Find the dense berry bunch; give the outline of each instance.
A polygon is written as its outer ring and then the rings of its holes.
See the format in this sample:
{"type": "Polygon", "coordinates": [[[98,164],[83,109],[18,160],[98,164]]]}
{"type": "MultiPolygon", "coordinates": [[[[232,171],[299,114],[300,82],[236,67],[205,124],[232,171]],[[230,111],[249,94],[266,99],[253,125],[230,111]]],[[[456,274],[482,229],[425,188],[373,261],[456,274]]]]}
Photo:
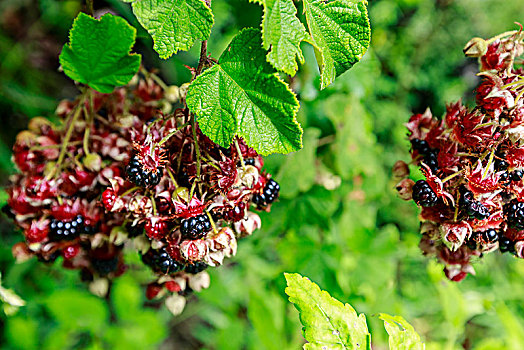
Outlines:
{"type": "Polygon", "coordinates": [[[62,255],[64,266],[81,270],[82,279],[90,282],[99,295],[102,282],[124,273],[123,247],[134,248],[140,252],[143,262],[155,272],[155,281],[148,286],[147,297],[158,297],[171,292],[166,302],[172,311],[180,311],[184,294],[208,286],[207,267],[221,265],[224,259],[236,253],[237,239],[250,234],[260,226],[260,218],[249,209],[267,210],[278,197],[279,185],[262,170],[263,159],[241,139],[235,139],[229,148],[219,147],[202,134],[196,122],[186,108],[173,109],[174,102],[183,107],[184,89],[179,88],[176,98],[170,98],[149,73],[145,73],[126,87],[119,88],[111,94],[99,94],[87,89],[77,100],[61,102],[57,111],[62,123],[57,126],[42,118],[32,119],[28,130],[19,133],[14,148],[14,160],[20,172],[12,178],[6,212],[24,232],[25,242],[17,244],[12,250],[20,260],[35,255],[42,261],[51,262],[62,255]]]}
{"type": "Polygon", "coordinates": [[[524,259],[524,184],[522,180],[524,167],[524,70],[515,64],[524,50],[523,42],[524,34],[518,31],[486,41],[478,38],[471,40],[465,48],[466,55],[480,58],[482,81],[476,90],[476,106],[470,110],[459,102],[448,105],[446,115],[441,119],[434,117],[429,110],[422,114],[413,115],[407,124],[411,146],[412,162],[421,168],[426,178],[415,183],[409,177],[409,169],[406,163],[398,161],[393,171],[400,181],[397,187],[402,198],[407,200],[412,199],[422,208],[420,216],[422,238],[420,246],[425,254],[435,256],[446,265],[445,272],[451,280],[460,281],[469,273],[474,273],[471,262],[473,258],[498,249],[502,252],[509,252],[524,259]]]}

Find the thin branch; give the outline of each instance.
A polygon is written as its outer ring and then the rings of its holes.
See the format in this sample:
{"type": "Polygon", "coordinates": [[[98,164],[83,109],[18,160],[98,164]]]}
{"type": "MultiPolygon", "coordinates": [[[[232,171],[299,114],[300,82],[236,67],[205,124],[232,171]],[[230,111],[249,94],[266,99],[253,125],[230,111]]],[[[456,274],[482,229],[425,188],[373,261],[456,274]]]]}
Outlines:
{"type": "Polygon", "coordinates": [[[86,9],[87,13],[93,17],[94,17],[94,3],[93,5],[94,0],[86,0],[86,9]]]}

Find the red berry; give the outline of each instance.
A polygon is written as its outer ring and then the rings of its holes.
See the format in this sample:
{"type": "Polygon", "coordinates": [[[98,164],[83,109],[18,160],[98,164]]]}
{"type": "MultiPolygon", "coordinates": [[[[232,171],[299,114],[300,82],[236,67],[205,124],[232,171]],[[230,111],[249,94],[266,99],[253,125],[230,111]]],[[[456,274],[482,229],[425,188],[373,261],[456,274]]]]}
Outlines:
{"type": "Polygon", "coordinates": [[[30,228],[25,231],[25,235],[27,242],[32,243],[36,243],[41,242],[45,239],[47,238],[49,231],[47,220],[43,220],[45,221],[33,221],[31,224],[30,228]]]}
{"type": "Polygon", "coordinates": [[[73,258],[78,255],[78,254],[80,251],[80,246],[77,244],[73,245],[71,245],[64,248],[63,247],[62,253],[63,257],[68,260],[73,258]]]}
{"type": "Polygon", "coordinates": [[[102,194],[102,202],[107,211],[111,211],[115,203],[117,197],[114,191],[110,188],[107,188],[102,194]]]}
{"type": "Polygon", "coordinates": [[[164,284],[166,288],[167,289],[171,292],[177,292],[181,291],[181,288],[179,284],[174,281],[168,281],[164,284]]]}
{"type": "Polygon", "coordinates": [[[154,239],[160,239],[164,238],[169,231],[168,224],[164,221],[159,220],[158,218],[154,217],[147,221],[145,225],[145,231],[149,238],[154,239]]]}
{"type": "Polygon", "coordinates": [[[147,286],[146,293],[146,297],[148,300],[152,300],[153,299],[162,291],[162,287],[160,285],[156,284],[150,284],[147,286]]]}

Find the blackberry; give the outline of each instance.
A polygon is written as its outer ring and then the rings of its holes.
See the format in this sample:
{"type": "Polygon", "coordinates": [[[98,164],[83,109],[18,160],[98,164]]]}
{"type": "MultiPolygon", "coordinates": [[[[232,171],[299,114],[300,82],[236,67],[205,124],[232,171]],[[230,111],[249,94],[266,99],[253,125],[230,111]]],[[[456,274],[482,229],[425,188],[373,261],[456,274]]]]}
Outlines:
{"type": "Polygon", "coordinates": [[[478,237],[478,233],[474,232],[471,236],[466,242],[466,246],[470,249],[472,250],[476,250],[477,248],[478,237]]]}
{"type": "Polygon", "coordinates": [[[515,248],[514,247],[514,242],[513,242],[509,239],[507,237],[503,236],[499,241],[499,249],[501,252],[502,253],[509,252],[513,252],[515,248]]]}
{"type": "MultiPolygon", "coordinates": [[[[510,176],[508,173],[509,172],[502,172],[504,173],[500,174],[499,179],[500,182],[507,182],[509,180],[510,176]]],[[[507,184],[502,184],[505,185],[507,184]]]]}
{"type": "Polygon", "coordinates": [[[126,225],[126,229],[128,233],[128,237],[131,238],[137,237],[138,236],[144,233],[144,225],[142,224],[138,224],[134,226],[129,223],[126,225]]]}
{"type": "Polygon", "coordinates": [[[94,277],[90,270],[83,268],[80,272],[80,278],[82,282],[92,282],[94,279],[94,277]]]}
{"type": "Polygon", "coordinates": [[[514,199],[508,203],[503,207],[505,215],[507,219],[508,226],[520,230],[524,229],[524,202],[521,202],[515,199],[514,199]]]}
{"type": "Polygon", "coordinates": [[[190,188],[191,187],[191,183],[190,178],[186,171],[184,170],[183,170],[179,172],[178,171],[176,180],[178,185],[182,187],[190,188]]]}
{"type": "Polygon", "coordinates": [[[165,274],[175,273],[181,270],[183,266],[173,259],[167,252],[164,248],[156,250],[150,249],[146,254],[142,255],[142,261],[147,265],[151,267],[154,271],[161,272],[165,274]]]}
{"type": "Polygon", "coordinates": [[[461,205],[465,206],[471,202],[474,201],[474,196],[473,192],[470,191],[465,189],[465,187],[463,187],[460,189],[461,195],[462,193],[460,200],[461,205]]]}
{"type": "Polygon", "coordinates": [[[482,233],[482,238],[484,242],[489,243],[494,243],[498,241],[499,237],[499,236],[496,230],[492,229],[487,230],[482,233]]]}
{"type": "Polygon", "coordinates": [[[90,262],[94,270],[100,274],[101,276],[105,276],[112,272],[116,271],[116,270],[118,266],[118,256],[108,259],[94,259],[90,262]]]}
{"type": "Polygon", "coordinates": [[[496,158],[494,164],[496,170],[499,171],[504,171],[508,169],[509,165],[504,159],[500,159],[496,158]]]}
{"type": "Polygon", "coordinates": [[[466,202],[465,209],[467,214],[469,218],[475,218],[479,220],[483,220],[489,217],[490,213],[489,211],[481,202],[477,201],[471,201],[467,203],[466,202]]]}
{"type": "Polygon", "coordinates": [[[413,187],[413,192],[412,196],[414,201],[419,205],[425,207],[429,207],[433,206],[437,204],[438,198],[436,194],[425,180],[418,180],[413,187]]]}
{"type": "Polygon", "coordinates": [[[48,236],[51,241],[72,240],[78,237],[80,233],[85,233],[84,219],[81,215],[77,215],[72,221],[61,221],[53,218],[51,221],[49,228],[50,228],[49,234],[48,236]]]}
{"type": "Polygon", "coordinates": [[[211,223],[207,214],[200,214],[200,215],[186,219],[182,220],[181,226],[181,230],[182,236],[192,239],[197,239],[202,238],[212,229],[211,223]]]}
{"type": "Polygon", "coordinates": [[[438,150],[434,151],[433,150],[424,155],[423,161],[431,170],[433,173],[437,172],[439,168],[437,156],[438,154],[438,150]]]}
{"type": "Polygon", "coordinates": [[[264,207],[273,202],[278,198],[280,187],[278,183],[274,180],[270,179],[266,184],[261,193],[254,194],[252,198],[253,203],[260,207],[264,207]]]}
{"type": "Polygon", "coordinates": [[[418,139],[412,139],[411,142],[413,150],[415,150],[424,155],[425,154],[429,153],[431,149],[428,144],[427,141],[418,139]]]}
{"type": "Polygon", "coordinates": [[[153,171],[147,170],[143,165],[135,154],[131,159],[126,168],[126,172],[128,180],[139,186],[144,187],[154,187],[159,183],[161,178],[163,174],[163,168],[158,168],[153,171]]]}
{"type": "Polygon", "coordinates": [[[185,272],[192,274],[196,274],[205,270],[208,266],[205,262],[194,262],[196,263],[186,265],[184,269],[185,272]]]}
{"type": "MultiPolygon", "coordinates": [[[[255,166],[255,158],[248,158],[244,159],[244,165],[248,165],[255,166]]],[[[237,166],[241,166],[241,162],[239,162],[241,161],[237,162],[237,166]]]]}
{"type": "Polygon", "coordinates": [[[515,170],[509,174],[510,180],[514,182],[517,182],[521,180],[524,174],[524,172],[521,170],[515,170]]]}

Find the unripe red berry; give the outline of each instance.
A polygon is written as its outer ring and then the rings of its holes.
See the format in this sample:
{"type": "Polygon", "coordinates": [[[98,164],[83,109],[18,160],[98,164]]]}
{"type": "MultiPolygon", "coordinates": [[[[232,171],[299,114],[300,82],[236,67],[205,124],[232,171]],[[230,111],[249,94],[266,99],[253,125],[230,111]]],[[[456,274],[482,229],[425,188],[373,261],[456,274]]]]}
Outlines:
{"type": "Polygon", "coordinates": [[[166,222],[158,219],[159,218],[152,218],[146,222],[145,227],[146,234],[147,234],[149,238],[154,239],[161,239],[165,237],[169,231],[169,230],[168,226],[166,222]]]}
{"type": "Polygon", "coordinates": [[[71,245],[64,248],[63,247],[62,253],[63,257],[68,260],[73,258],[78,255],[78,254],[80,251],[80,245],[76,244],[75,245],[71,245]]]}
{"type": "Polygon", "coordinates": [[[152,300],[153,299],[162,291],[162,287],[160,285],[156,284],[150,284],[147,286],[146,293],[146,297],[148,300],[152,300]]]}

